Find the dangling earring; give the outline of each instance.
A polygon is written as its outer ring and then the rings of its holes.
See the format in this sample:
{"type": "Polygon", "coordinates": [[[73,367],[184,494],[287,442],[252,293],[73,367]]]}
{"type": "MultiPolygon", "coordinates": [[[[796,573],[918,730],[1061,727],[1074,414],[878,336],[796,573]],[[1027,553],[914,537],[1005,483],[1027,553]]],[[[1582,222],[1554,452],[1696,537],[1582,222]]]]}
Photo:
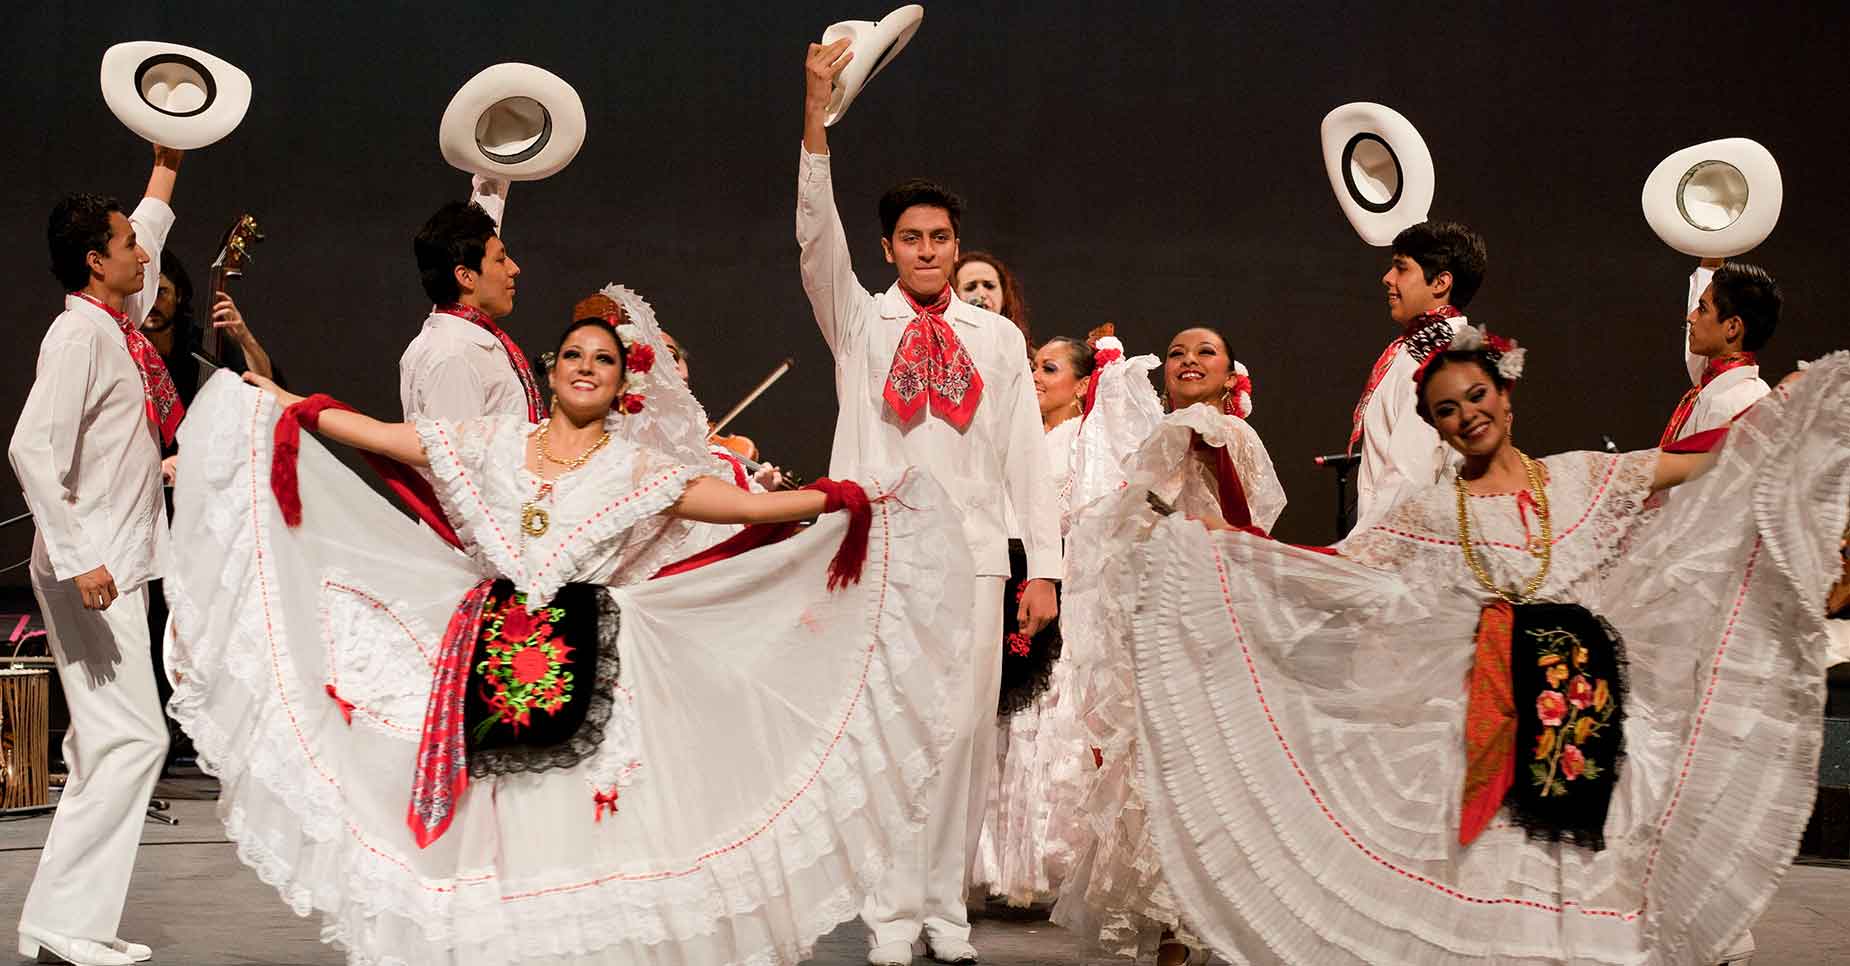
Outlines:
{"type": "Polygon", "coordinates": [[[1234,405],[1234,393],[1228,392],[1222,396],[1221,404],[1221,408],[1224,414],[1229,416],[1236,415],[1234,405]]]}

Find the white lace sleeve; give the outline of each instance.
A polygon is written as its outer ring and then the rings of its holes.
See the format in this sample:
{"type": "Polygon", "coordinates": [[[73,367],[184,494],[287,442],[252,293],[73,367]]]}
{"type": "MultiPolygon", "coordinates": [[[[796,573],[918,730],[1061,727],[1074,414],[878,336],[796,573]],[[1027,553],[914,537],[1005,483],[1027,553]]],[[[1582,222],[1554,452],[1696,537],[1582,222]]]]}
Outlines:
{"type": "Polygon", "coordinates": [[[517,439],[523,447],[526,420],[506,415],[493,415],[477,419],[459,420],[420,418],[415,424],[429,464],[429,471],[444,514],[469,552],[480,553],[484,548],[484,538],[497,526],[488,508],[494,503],[488,489],[493,481],[485,469],[497,448],[512,447],[517,439]]]}
{"type": "Polygon", "coordinates": [[[1093,375],[1098,382],[1092,410],[1084,417],[1075,445],[1069,481],[1069,511],[1075,511],[1102,496],[1113,493],[1127,482],[1125,462],[1162,422],[1162,413],[1148,374],[1160,364],[1153,354],[1115,360],[1093,375]]]}

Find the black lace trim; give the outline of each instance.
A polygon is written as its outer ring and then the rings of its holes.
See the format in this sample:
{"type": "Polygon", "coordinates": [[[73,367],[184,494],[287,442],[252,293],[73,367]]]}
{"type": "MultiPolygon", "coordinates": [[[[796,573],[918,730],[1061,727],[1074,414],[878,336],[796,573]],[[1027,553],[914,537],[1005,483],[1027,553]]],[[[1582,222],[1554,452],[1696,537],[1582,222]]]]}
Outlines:
{"type": "Polygon", "coordinates": [[[1003,653],[1000,691],[998,702],[998,716],[1007,717],[1030,707],[1050,687],[1052,671],[1062,652],[1063,644],[1056,619],[1030,640],[1028,653],[1022,656],[1010,650],[1009,638],[1017,632],[1017,596],[1025,582],[1027,567],[1025,547],[1020,540],[1009,540],[1011,576],[1006,585],[1004,597],[1003,653]]]}

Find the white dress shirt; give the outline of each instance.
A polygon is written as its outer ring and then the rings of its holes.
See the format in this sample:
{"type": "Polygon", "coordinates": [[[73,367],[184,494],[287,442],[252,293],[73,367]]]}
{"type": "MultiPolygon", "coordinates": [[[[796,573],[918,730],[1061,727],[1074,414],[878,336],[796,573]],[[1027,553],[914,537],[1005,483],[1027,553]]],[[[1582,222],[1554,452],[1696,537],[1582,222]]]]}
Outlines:
{"type": "MultiPolygon", "coordinates": [[[[37,526],[31,568],[39,583],[61,582],[105,565],[120,592],[125,594],[158,576],[166,550],[167,524],[161,491],[160,444],[148,417],[145,385],[119,325],[104,309],[71,294],[41,342],[35,376],[10,444],[9,457],[37,526]]],[[[169,205],[155,198],[143,198],[130,217],[138,243],[149,256],[140,292],[125,299],[124,310],[132,325],[143,323],[158,293],[161,251],[175,216],[169,205]]]]}
{"type": "MultiPolygon", "coordinates": [[[[431,418],[462,420],[497,414],[511,414],[525,418],[528,411],[525,390],[502,343],[493,334],[466,320],[433,310],[400,359],[400,396],[404,419],[431,418]]],[[[477,175],[471,181],[471,202],[481,206],[495,222],[499,233],[505,210],[509,182],[477,175]]]]}
{"type": "Polygon", "coordinates": [[[405,420],[426,419],[468,420],[504,413],[527,419],[528,402],[525,390],[501,341],[492,333],[470,321],[433,310],[400,359],[400,395],[405,420]]]}
{"type": "MultiPolygon", "coordinates": [[[[1434,428],[1417,415],[1417,388],[1412,379],[1420,366],[1404,346],[1398,347],[1389,368],[1364,407],[1361,459],[1357,476],[1357,522],[1351,533],[1362,533],[1398,502],[1403,491],[1419,491],[1440,481],[1458,457],[1441,439],[1434,428]]],[[[1456,332],[1469,325],[1464,315],[1450,320],[1456,332]]]]}
{"type": "MultiPolygon", "coordinates": [[[[1686,321],[1684,344],[1684,357],[1692,385],[1701,387],[1689,417],[1678,435],[1679,439],[1727,425],[1737,416],[1769,393],[1771,388],[1760,378],[1757,365],[1735,367],[1718,376],[1706,386],[1701,386],[1701,378],[1709,360],[1690,351],[1688,347],[1688,325],[1686,321]]],[[[1715,270],[1700,266],[1691,274],[1687,305],[1693,313],[1701,294],[1709,285],[1715,270]]]]}
{"type": "Polygon", "coordinates": [[[1030,578],[1061,578],[1059,514],[1023,337],[1012,321],[954,298],[944,314],[974,362],[983,381],[981,400],[969,425],[961,432],[928,410],[903,427],[883,400],[883,391],[900,336],[914,314],[896,283],[881,295],[872,294],[857,280],[833,194],[829,156],[801,152],[796,223],[802,281],[821,331],[834,355],[839,412],[831,454],[831,476],[853,479],[871,469],[913,465],[929,470],[959,504],[978,576],[1008,575],[1006,505],[1021,523],[1030,578]]]}

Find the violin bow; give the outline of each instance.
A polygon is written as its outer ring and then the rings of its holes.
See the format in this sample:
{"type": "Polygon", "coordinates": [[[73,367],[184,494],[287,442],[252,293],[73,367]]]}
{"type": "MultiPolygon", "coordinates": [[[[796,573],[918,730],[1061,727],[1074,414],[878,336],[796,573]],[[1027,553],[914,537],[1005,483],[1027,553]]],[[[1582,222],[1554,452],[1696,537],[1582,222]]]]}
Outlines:
{"type": "Polygon", "coordinates": [[[716,422],[709,434],[709,438],[718,435],[728,424],[794,366],[793,358],[786,357],[753,389],[748,393],[716,422]]]}

